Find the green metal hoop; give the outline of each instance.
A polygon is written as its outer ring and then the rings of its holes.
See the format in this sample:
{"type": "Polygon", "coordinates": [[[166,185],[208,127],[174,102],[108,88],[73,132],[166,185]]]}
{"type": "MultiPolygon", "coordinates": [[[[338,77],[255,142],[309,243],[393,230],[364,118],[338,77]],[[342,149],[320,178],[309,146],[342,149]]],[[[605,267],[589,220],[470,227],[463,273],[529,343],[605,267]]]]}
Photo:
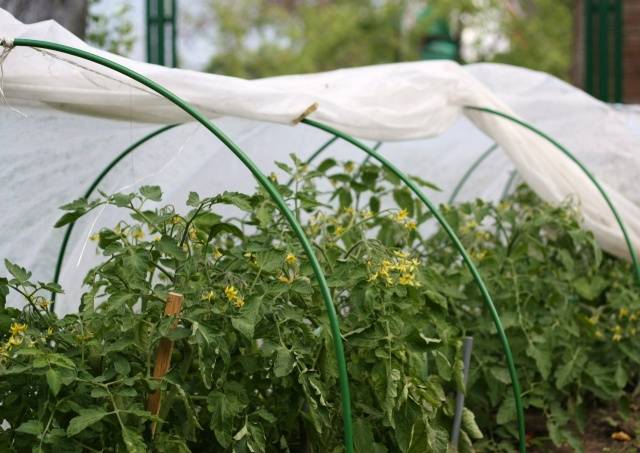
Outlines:
{"type": "Polygon", "coordinates": [[[457,196],[464,185],[469,178],[472,174],[480,165],[493,151],[497,149],[497,145],[498,144],[494,143],[476,159],[462,177],[455,187],[448,201],[448,204],[453,204],[457,196]]]}
{"type": "Polygon", "coordinates": [[[509,343],[496,308],[488,291],[477,269],[454,231],[438,210],[414,182],[406,175],[385,158],[356,139],[334,128],[319,122],[306,118],[301,122],[339,137],[360,149],[377,161],[403,181],[406,186],[419,198],[434,216],[445,231],[462,257],[465,264],[471,273],[482,295],[485,305],[488,309],[498,333],[507,361],[507,365],[511,379],[515,401],[519,438],[519,449],[522,453],[526,452],[525,435],[525,426],[524,411],[521,396],[521,390],[513,357],[509,343]]]}
{"type": "Polygon", "coordinates": [[[608,195],[597,179],[579,159],[566,148],[554,139],[534,126],[509,114],[489,108],[473,106],[465,106],[466,109],[487,113],[504,118],[527,129],[541,137],[553,145],[575,163],[592,182],[600,193],[611,211],[622,233],[632,260],[633,265],[637,282],[640,286],[640,265],[635,248],[632,243],[622,219],[613,204],[608,195]]]}
{"type": "MultiPolygon", "coordinates": [[[[88,199],[101,182],[116,165],[125,157],[147,141],[179,125],[177,123],[172,125],[164,126],[146,135],[131,145],[123,151],[107,165],[92,183],[86,191],[83,197],[88,199]]],[[[75,221],[67,226],[59,251],[56,264],[54,276],[54,282],[59,283],[64,258],[71,234],[75,225],[75,221]]],[[[49,309],[53,310],[57,293],[51,292],[51,297],[52,303],[49,309]]]]}
{"type": "Polygon", "coordinates": [[[328,314],[338,366],[338,370],[341,393],[343,416],[344,438],[345,449],[347,453],[353,453],[353,436],[350,397],[348,377],[343,345],[340,333],[338,318],[324,274],[316,257],[309,241],[300,225],[273,183],[264,175],[253,161],[228,137],[196,108],[161,85],[146,77],[124,66],[105,58],[83,50],[53,42],[20,38],[14,40],[14,46],[32,47],[56,51],[88,60],[116,71],[146,86],[171,102],[187,113],[200,123],[222,142],[230,151],[234,153],[267,192],[284,216],[300,242],[310,262],[319,286],[328,314]]]}

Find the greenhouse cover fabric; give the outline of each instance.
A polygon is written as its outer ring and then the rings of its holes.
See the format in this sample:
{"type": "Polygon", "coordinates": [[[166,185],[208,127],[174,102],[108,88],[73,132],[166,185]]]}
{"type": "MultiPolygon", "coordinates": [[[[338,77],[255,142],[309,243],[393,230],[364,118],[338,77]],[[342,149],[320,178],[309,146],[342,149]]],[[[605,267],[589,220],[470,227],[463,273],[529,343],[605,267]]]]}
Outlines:
{"type": "MultiPolygon", "coordinates": [[[[162,67],[134,61],[92,48],[51,20],[27,26],[0,9],[0,37],[10,41],[16,38],[42,39],[72,46],[107,57],[136,71],[161,84],[197,107],[210,117],[227,116],[292,125],[303,114],[361,138],[386,141],[414,140],[443,134],[464,114],[480,129],[498,143],[517,169],[522,178],[546,201],[557,204],[572,196],[579,200],[586,228],[591,230],[603,248],[621,257],[628,255],[622,234],[602,196],[578,167],[544,139],[507,120],[485,113],[463,109],[465,105],[481,106],[513,114],[508,104],[500,99],[501,85],[495,85],[490,89],[459,64],[447,61],[392,64],[340,70],[317,74],[285,76],[251,81],[235,78],[162,67]]],[[[73,112],[138,122],[172,123],[189,120],[185,114],[154,93],[121,75],[89,62],[66,55],[19,47],[5,51],[2,86],[8,102],[16,106],[25,101],[35,101],[73,112]]],[[[637,249],[640,244],[640,209],[617,189],[636,182],[628,177],[625,183],[607,179],[605,186],[622,217],[637,249]]],[[[594,119],[618,121],[607,113],[589,117],[573,135],[585,134],[594,119]]],[[[629,148],[611,151],[624,156],[636,150],[629,148]]],[[[558,99],[551,98],[538,111],[552,107],[558,99]]],[[[533,92],[532,101],[545,93],[533,92]]],[[[580,97],[576,94],[567,98],[573,101],[580,97]]],[[[613,156],[603,155],[603,161],[613,156]]]]}

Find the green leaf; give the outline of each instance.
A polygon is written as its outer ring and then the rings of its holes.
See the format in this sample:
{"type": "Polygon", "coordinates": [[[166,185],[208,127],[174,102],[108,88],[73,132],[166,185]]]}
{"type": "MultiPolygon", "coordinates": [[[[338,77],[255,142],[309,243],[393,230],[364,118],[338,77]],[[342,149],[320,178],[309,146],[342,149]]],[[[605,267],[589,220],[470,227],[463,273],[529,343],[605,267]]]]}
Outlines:
{"type": "Polygon", "coordinates": [[[380,201],[378,197],[372,196],[369,200],[369,209],[375,214],[379,213],[380,207],[380,201]]]}
{"type": "Polygon", "coordinates": [[[462,427],[472,439],[482,439],[483,435],[475,420],[475,416],[472,411],[465,407],[464,406],[462,414],[462,427]]]}
{"type": "Polygon", "coordinates": [[[55,397],[59,393],[62,383],[60,375],[57,371],[52,368],[49,368],[46,373],[46,378],[50,391],[55,397]]]}
{"type": "Polygon", "coordinates": [[[420,185],[427,188],[440,192],[442,191],[442,189],[436,185],[417,176],[411,175],[409,175],[409,177],[420,185]]]}
{"type": "Polygon", "coordinates": [[[141,195],[146,198],[153,201],[161,201],[162,196],[162,192],[160,186],[154,185],[155,186],[146,185],[139,188],[139,192],[140,190],[141,195]]]}
{"type": "Polygon", "coordinates": [[[114,357],[114,367],[117,373],[122,376],[126,376],[130,373],[131,367],[128,360],[122,355],[119,354],[114,357]]]}
{"type": "Polygon", "coordinates": [[[608,286],[608,282],[602,277],[598,275],[591,278],[585,277],[581,277],[577,278],[574,282],[574,287],[580,296],[589,301],[593,301],[598,298],[604,289],[608,286]]]}
{"type": "Polygon", "coordinates": [[[137,432],[130,428],[124,428],[122,431],[122,435],[123,441],[129,453],[146,453],[148,450],[146,445],[141,435],[137,432]]]}
{"type": "Polygon", "coordinates": [[[328,158],[323,161],[318,165],[317,170],[318,171],[322,173],[326,172],[328,170],[338,164],[337,163],[336,160],[332,158],[328,158]]]}
{"type": "Polygon", "coordinates": [[[187,203],[186,201],[187,206],[193,207],[197,207],[200,203],[200,198],[198,194],[198,193],[191,191],[188,196],[187,203]]]}
{"type": "Polygon", "coordinates": [[[114,194],[110,197],[110,202],[114,204],[115,206],[120,207],[128,207],[133,199],[135,198],[135,194],[131,193],[127,194],[118,193],[114,194]]]}
{"type": "Polygon", "coordinates": [[[184,259],[186,256],[185,252],[181,249],[176,241],[172,238],[168,236],[163,236],[155,243],[157,249],[164,254],[180,260],[184,259]]]}
{"type": "Polygon", "coordinates": [[[22,423],[16,430],[18,432],[35,435],[36,436],[40,435],[44,429],[43,424],[38,420],[30,420],[22,423]]]}
{"type": "Polygon", "coordinates": [[[276,354],[276,358],[274,362],[274,373],[276,377],[283,377],[289,374],[293,369],[294,365],[294,361],[291,352],[287,348],[283,347],[278,347],[276,354]]]}
{"type": "Polygon", "coordinates": [[[82,210],[70,212],[64,214],[60,219],[58,219],[54,225],[54,228],[59,228],[68,224],[75,222],[76,220],[84,215],[86,211],[82,210]]]}
{"type": "Polygon", "coordinates": [[[248,212],[252,212],[254,209],[249,197],[247,195],[235,192],[225,192],[222,197],[222,201],[227,203],[232,204],[244,211],[248,212]]]}
{"type": "Polygon", "coordinates": [[[81,197],[71,202],[61,206],[60,207],[59,209],[67,211],[72,211],[85,210],[89,208],[89,204],[87,199],[83,197],[81,197]]]}
{"type": "Polygon", "coordinates": [[[615,376],[615,381],[618,388],[623,389],[627,385],[629,377],[628,373],[626,369],[622,364],[623,363],[619,362],[616,369],[615,376]]]}
{"type": "Polygon", "coordinates": [[[407,189],[397,189],[393,191],[393,197],[396,202],[400,208],[404,209],[409,212],[410,215],[413,215],[414,208],[414,204],[413,199],[410,193],[407,189]]]}
{"type": "Polygon", "coordinates": [[[498,381],[503,384],[507,384],[507,385],[511,384],[511,380],[510,375],[507,369],[502,367],[492,367],[490,370],[493,377],[498,381]]]}
{"type": "Polygon", "coordinates": [[[496,422],[500,425],[504,425],[510,423],[516,419],[516,410],[515,401],[512,395],[510,395],[503,400],[498,410],[496,417],[496,422]]]}
{"type": "Polygon", "coordinates": [[[69,436],[73,436],[79,433],[88,427],[98,422],[103,418],[110,414],[102,409],[82,409],[79,411],[79,415],[71,419],[69,425],[67,429],[67,433],[69,436]]]}
{"type": "Polygon", "coordinates": [[[526,353],[529,357],[533,358],[540,373],[543,379],[546,381],[551,373],[552,363],[551,353],[547,351],[537,347],[533,343],[528,346],[526,353]]]}
{"type": "Polygon", "coordinates": [[[255,326],[259,319],[260,309],[262,298],[253,296],[246,300],[246,302],[240,311],[240,315],[231,319],[232,326],[242,334],[249,340],[253,339],[255,326]]]}
{"type": "Polygon", "coordinates": [[[556,376],[556,384],[559,389],[561,389],[573,381],[581,374],[583,366],[587,360],[587,356],[583,353],[581,348],[577,348],[567,360],[566,353],[564,363],[560,364],[555,374],[556,376]]]}
{"type": "Polygon", "coordinates": [[[13,263],[6,259],[4,261],[6,267],[9,272],[18,282],[22,284],[29,280],[31,276],[31,272],[27,271],[26,269],[19,266],[13,263]]]}

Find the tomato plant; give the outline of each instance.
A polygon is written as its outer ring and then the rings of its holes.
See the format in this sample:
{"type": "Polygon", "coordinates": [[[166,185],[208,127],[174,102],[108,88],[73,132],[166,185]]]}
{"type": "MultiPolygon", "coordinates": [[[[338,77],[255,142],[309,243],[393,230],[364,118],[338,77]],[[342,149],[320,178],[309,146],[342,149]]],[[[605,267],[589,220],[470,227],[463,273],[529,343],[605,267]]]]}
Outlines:
{"type": "MultiPolygon", "coordinates": [[[[57,226],[69,224],[102,204],[122,209],[122,221],[91,236],[103,260],[86,274],[79,312],[58,319],[49,309],[49,293],[63,291],[57,284],[32,281],[28,270],[6,261],[8,276],[0,280],[0,405],[4,422],[0,443],[3,451],[211,451],[260,452],[285,451],[342,452],[342,420],[336,363],[327,316],[309,263],[282,215],[262,189],[250,195],[230,192],[204,198],[191,192],[183,209],[163,204],[161,187],[145,186],[135,193],[104,194],[93,200],[80,199],[66,205],[57,226]],[[172,367],[162,380],[151,376],[160,339],[169,338],[174,344],[172,367]],[[178,323],[162,313],[169,291],[184,295],[178,323]],[[162,396],[159,415],[147,411],[147,399],[159,388],[162,396]],[[4,306],[10,291],[25,299],[21,310],[4,306]],[[220,206],[232,207],[237,214],[223,218],[220,206]]],[[[272,178],[303,225],[326,274],[340,320],[350,379],[356,451],[423,453],[447,451],[455,392],[462,389],[461,337],[472,334],[475,343],[467,399],[460,450],[514,451],[515,411],[501,346],[474,282],[444,232],[433,232],[433,218],[394,175],[375,165],[325,160],[313,169],[293,157],[293,164],[278,164],[292,181],[285,185],[272,178]]],[[[441,209],[475,260],[493,296],[510,339],[521,379],[528,416],[541,415],[546,422],[542,436],[578,450],[585,417],[590,408],[613,400],[625,414],[640,362],[637,335],[640,306],[628,264],[602,253],[590,233],[581,230],[579,212],[571,203],[552,208],[524,187],[499,204],[476,201],[441,209]]],[[[428,190],[438,190],[429,182],[413,178],[428,190]]]]}

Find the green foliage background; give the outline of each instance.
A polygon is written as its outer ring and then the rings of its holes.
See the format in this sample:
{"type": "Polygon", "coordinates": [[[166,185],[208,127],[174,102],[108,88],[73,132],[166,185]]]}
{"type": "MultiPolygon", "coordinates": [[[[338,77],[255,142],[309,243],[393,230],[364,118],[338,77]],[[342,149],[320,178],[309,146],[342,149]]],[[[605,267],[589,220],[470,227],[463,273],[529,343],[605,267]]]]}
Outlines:
{"type": "Polygon", "coordinates": [[[507,2],[503,0],[436,0],[428,2],[414,2],[403,0],[320,0],[281,2],[268,2],[256,0],[217,0],[211,4],[216,29],[215,40],[216,52],[207,68],[211,72],[251,78],[294,73],[318,72],[337,68],[417,60],[424,32],[438,16],[447,18],[454,35],[459,35],[466,28],[473,28],[475,37],[471,45],[472,61],[491,61],[519,65],[548,72],[568,80],[571,61],[572,37],[572,2],[568,0],[523,0],[507,2]],[[432,13],[428,18],[419,19],[420,12],[428,3],[432,13]],[[487,45],[487,40],[496,42],[499,46],[487,45]]]}

